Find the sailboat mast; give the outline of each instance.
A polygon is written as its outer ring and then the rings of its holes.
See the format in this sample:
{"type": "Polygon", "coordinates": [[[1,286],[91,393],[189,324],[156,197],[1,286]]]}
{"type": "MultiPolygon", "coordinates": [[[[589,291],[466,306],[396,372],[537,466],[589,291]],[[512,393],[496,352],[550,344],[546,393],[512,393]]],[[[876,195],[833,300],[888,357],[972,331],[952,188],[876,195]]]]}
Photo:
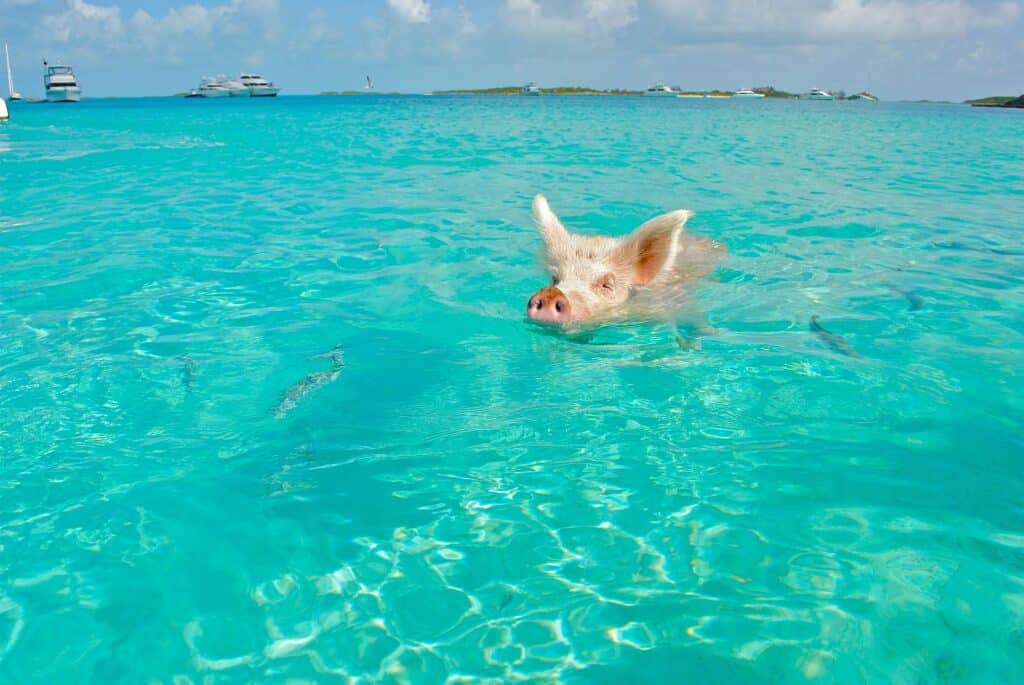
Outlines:
{"type": "Polygon", "coordinates": [[[8,46],[5,41],[5,54],[7,74],[9,96],[13,97],[14,91],[13,81],[12,74],[10,64],[8,46]]]}

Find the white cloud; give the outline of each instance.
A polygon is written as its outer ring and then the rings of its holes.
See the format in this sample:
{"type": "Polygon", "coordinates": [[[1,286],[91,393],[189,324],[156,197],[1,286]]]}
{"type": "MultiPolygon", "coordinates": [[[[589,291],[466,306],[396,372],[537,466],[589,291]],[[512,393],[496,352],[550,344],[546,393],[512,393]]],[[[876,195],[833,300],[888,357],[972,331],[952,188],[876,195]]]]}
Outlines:
{"type": "Polygon", "coordinates": [[[651,0],[653,9],[685,37],[693,37],[705,41],[739,42],[748,39],[775,42],[823,42],[839,40],[863,40],[883,42],[899,40],[913,40],[964,35],[970,28],[995,28],[1015,21],[1020,11],[1018,3],[1010,1],[998,3],[989,10],[964,0],[651,0]]]}
{"type": "Polygon", "coordinates": [[[919,38],[962,34],[966,29],[972,13],[970,6],[960,0],[928,0],[924,2],[910,2],[895,0],[868,2],[864,0],[836,0],[828,10],[813,17],[809,27],[810,31],[818,31],[823,37],[846,38],[863,38],[886,41],[907,38],[919,38]]]}
{"type": "Polygon", "coordinates": [[[364,19],[364,51],[359,58],[377,62],[399,59],[415,59],[421,64],[435,63],[440,60],[462,54],[479,32],[468,11],[461,6],[443,7],[434,12],[431,20],[420,25],[414,25],[404,19],[370,18],[364,19]]]}
{"type": "Polygon", "coordinates": [[[324,10],[319,8],[311,11],[307,16],[307,27],[306,36],[308,43],[317,44],[333,44],[338,42],[340,38],[340,33],[332,24],[328,15],[324,10]]]}
{"type": "Polygon", "coordinates": [[[636,21],[638,0],[585,0],[584,7],[587,19],[603,29],[608,30],[616,30],[624,27],[636,21]]]}
{"type": "Polygon", "coordinates": [[[120,14],[120,8],[116,6],[107,6],[93,5],[83,0],[68,0],[67,9],[60,14],[43,16],[40,21],[40,34],[51,41],[64,44],[74,41],[117,38],[123,34],[123,24],[120,14]]]}
{"type": "Polygon", "coordinates": [[[987,14],[976,14],[971,18],[971,26],[981,29],[996,29],[1005,27],[1015,22],[1021,16],[1021,8],[1019,3],[1015,2],[1001,2],[996,5],[991,13],[987,14]]]}
{"type": "Polygon", "coordinates": [[[389,5],[397,17],[403,21],[409,23],[428,23],[430,20],[430,4],[425,0],[387,0],[389,5]]]}
{"type": "Polygon", "coordinates": [[[538,0],[503,0],[502,13],[509,28],[521,34],[541,36],[562,35],[581,35],[595,32],[606,33],[620,29],[636,21],[638,0],[574,0],[570,2],[554,3],[548,2],[546,7],[538,0]]]}
{"type": "Polygon", "coordinates": [[[91,4],[85,0],[67,0],[66,10],[41,17],[35,34],[40,43],[66,45],[81,54],[91,54],[102,47],[111,52],[146,54],[156,62],[178,63],[197,48],[206,46],[210,40],[220,40],[229,35],[251,42],[253,34],[265,39],[272,32],[273,20],[277,12],[277,0],[232,0],[226,4],[209,6],[197,3],[171,8],[162,16],[155,16],[142,9],[137,10],[127,22],[123,21],[120,6],[91,4]]]}

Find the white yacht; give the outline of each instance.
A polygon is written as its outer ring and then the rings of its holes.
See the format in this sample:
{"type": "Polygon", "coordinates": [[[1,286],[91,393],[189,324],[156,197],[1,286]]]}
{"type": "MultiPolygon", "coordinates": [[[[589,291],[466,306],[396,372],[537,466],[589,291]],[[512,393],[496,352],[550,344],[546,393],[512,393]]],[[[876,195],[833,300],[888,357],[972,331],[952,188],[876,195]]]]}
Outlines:
{"type": "Polygon", "coordinates": [[[276,96],[280,90],[273,83],[269,82],[259,75],[251,73],[242,73],[239,79],[240,83],[249,90],[249,94],[253,97],[269,97],[276,96]]]}
{"type": "Polygon", "coordinates": [[[733,97],[740,98],[763,98],[766,96],[762,93],[759,93],[752,90],[753,89],[746,88],[735,91],[733,94],[733,97]]]}
{"type": "Polygon", "coordinates": [[[806,99],[815,100],[834,100],[834,96],[827,91],[820,89],[813,89],[806,95],[806,99]]]}
{"type": "Polygon", "coordinates": [[[656,84],[649,87],[644,94],[645,96],[662,97],[676,97],[676,92],[670,87],[663,84],[656,84]]]}
{"type": "Polygon", "coordinates": [[[75,75],[71,66],[63,65],[49,65],[44,59],[44,65],[47,69],[44,78],[44,88],[47,102],[78,102],[81,97],[81,89],[77,83],[75,75]]]}
{"type": "Polygon", "coordinates": [[[231,97],[249,97],[251,93],[248,87],[243,84],[240,80],[232,79],[225,79],[221,76],[221,83],[229,92],[231,97]]]}
{"type": "Polygon", "coordinates": [[[535,82],[530,82],[522,87],[520,90],[521,95],[537,96],[541,95],[541,90],[535,82]]]}
{"type": "Polygon", "coordinates": [[[10,101],[21,100],[21,95],[16,91],[14,87],[7,43],[5,42],[4,46],[5,50],[6,65],[8,86],[9,95],[7,96],[10,101]]]}
{"type": "Polygon", "coordinates": [[[226,87],[222,81],[216,78],[208,77],[204,77],[200,83],[200,87],[195,92],[196,96],[209,98],[224,97],[230,97],[231,91],[226,87]]]}

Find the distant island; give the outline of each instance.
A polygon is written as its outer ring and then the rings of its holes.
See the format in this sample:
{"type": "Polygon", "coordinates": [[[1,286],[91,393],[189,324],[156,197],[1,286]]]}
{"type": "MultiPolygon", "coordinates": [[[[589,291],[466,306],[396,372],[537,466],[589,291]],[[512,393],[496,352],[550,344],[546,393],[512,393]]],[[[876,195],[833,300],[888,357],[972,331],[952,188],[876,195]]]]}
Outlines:
{"type": "Polygon", "coordinates": [[[994,96],[978,99],[965,101],[966,103],[976,107],[1020,108],[1024,108],[1024,95],[1016,97],[1012,96],[994,96]]]}
{"type": "MultiPolygon", "coordinates": [[[[577,86],[561,86],[540,89],[540,94],[551,95],[611,96],[634,96],[643,95],[645,91],[625,89],[600,89],[577,86]]],[[[434,91],[433,95],[477,95],[516,96],[522,94],[522,86],[504,86],[478,89],[459,89],[434,91]]],[[[734,90],[715,89],[711,90],[691,90],[674,87],[671,89],[678,95],[697,97],[733,97],[734,90]]],[[[803,95],[776,89],[772,86],[763,86],[751,89],[756,93],[763,95],[767,98],[788,99],[800,99],[803,95]]],[[[836,100],[850,99],[877,100],[875,96],[865,92],[849,95],[842,91],[831,91],[836,100]]]]}
{"type": "Polygon", "coordinates": [[[384,92],[372,90],[346,90],[344,91],[323,91],[318,94],[322,96],[360,96],[383,95],[400,95],[403,93],[395,92],[384,92]]]}
{"type": "MultiPolygon", "coordinates": [[[[612,96],[635,95],[642,95],[642,91],[621,89],[598,89],[577,86],[545,88],[541,89],[542,94],[565,95],[605,95],[612,96]]],[[[484,89],[463,89],[434,91],[433,95],[496,95],[500,96],[521,95],[522,86],[504,86],[484,89]]]]}

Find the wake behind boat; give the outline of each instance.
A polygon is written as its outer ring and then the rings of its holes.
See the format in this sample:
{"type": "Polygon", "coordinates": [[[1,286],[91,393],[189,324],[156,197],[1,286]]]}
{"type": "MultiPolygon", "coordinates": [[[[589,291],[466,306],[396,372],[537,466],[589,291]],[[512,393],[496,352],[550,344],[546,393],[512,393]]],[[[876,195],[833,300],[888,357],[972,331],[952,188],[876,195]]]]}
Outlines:
{"type": "Polygon", "coordinates": [[[50,65],[44,60],[44,65],[47,69],[44,78],[44,88],[47,102],[78,102],[81,97],[81,91],[71,66],[65,65],[50,65]]]}

